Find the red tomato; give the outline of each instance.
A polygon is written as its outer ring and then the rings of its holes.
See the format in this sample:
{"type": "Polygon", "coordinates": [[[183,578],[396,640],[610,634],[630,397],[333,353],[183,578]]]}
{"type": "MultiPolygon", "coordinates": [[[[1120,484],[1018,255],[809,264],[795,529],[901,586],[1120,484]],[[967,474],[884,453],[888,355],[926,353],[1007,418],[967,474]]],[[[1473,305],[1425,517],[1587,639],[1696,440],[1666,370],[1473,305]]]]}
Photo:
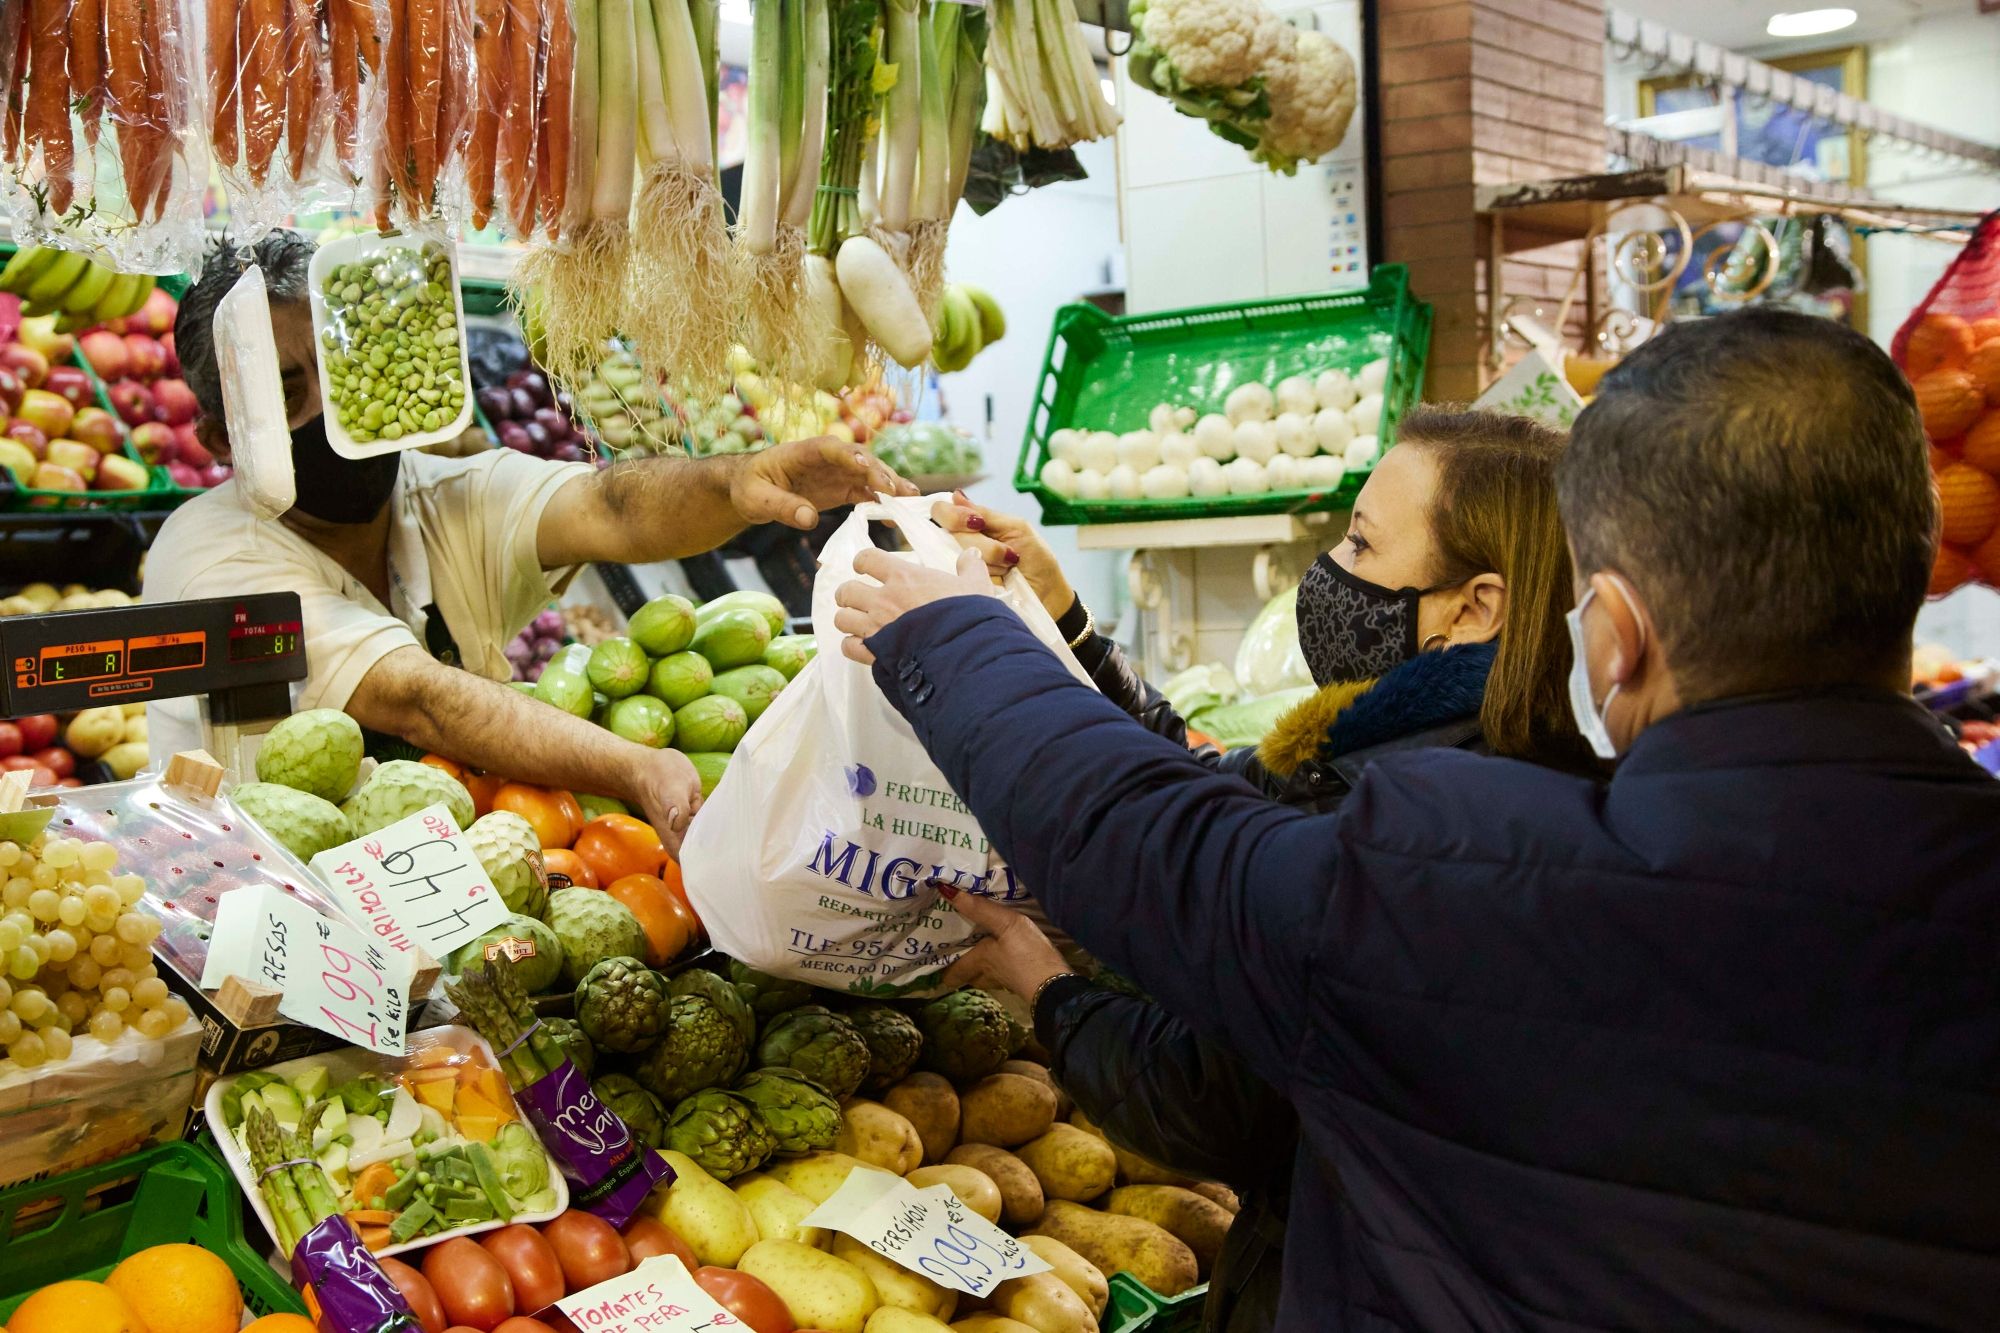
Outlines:
{"type": "Polygon", "coordinates": [[[698,1285],[756,1333],[795,1333],[795,1325],[785,1304],[770,1287],[752,1275],[725,1268],[706,1266],[695,1271],[694,1278],[698,1285]]]}
{"type": "Polygon", "coordinates": [[[542,1234],[553,1248],[570,1291],[579,1291],[625,1273],[632,1267],[631,1257],[622,1236],[602,1218],[579,1209],[572,1209],[543,1225],[542,1234]]]}
{"type": "Polygon", "coordinates": [[[496,1259],[474,1241],[461,1236],[436,1246],[425,1253],[423,1275],[431,1284],[446,1315],[452,1322],[482,1330],[492,1330],[514,1313],[514,1295],[508,1274],[496,1259]]]}
{"type": "Polygon", "coordinates": [[[692,1247],[674,1231],[653,1217],[642,1214],[634,1218],[624,1230],[623,1235],[635,1266],[648,1258],[669,1254],[679,1258],[691,1273],[700,1266],[692,1247]]]}
{"type": "Polygon", "coordinates": [[[377,1260],[382,1269],[393,1280],[418,1319],[425,1333],[446,1333],[447,1320],[437,1296],[428,1280],[419,1272],[408,1264],[391,1257],[377,1260]]]}
{"type": "Polygon", "coordinates": [[[56,774],[58,779],[75,776],[76,756],[65,747],[51,746],[37,751],[31,756],[33,760],[56,774]]]}
{"type": "Polygon", "coordinates": [[[0,758],[22,754],[24,742],[20,727],[11,722],[0,722],[0,758]]]}
{"type": "Polygon", "coordinates": [[[57,718],[52,714],[40,714],[17,719],[16,724],[22,735],[22,748],[26,751],[41,750],[55,743],[58,729],[57,718]]]}
{"type": "Polygon", "coordinates": [[[493,1333],[556,1333],[551,1326],[539,1320],[524,1316],[517,1316],[506,1320],[493,1333]]]}
{"type": "Polygon", "coordinates": [[[530,1311],[539,1310],[565,1295],[567,1290],[562,1268],[549,1241],[531,1226],[515,1224],[481,1236],[478,1241],[506,1270],[513,1285],[517,1308],[530,1311]]]}
{"type": "Polygon", "coordinates": [[[58,780],[57,775],[46,767],[27,755],[15,755],[0,760],[0,771],[26,770],[31,774],[31,787],[36,788],[54,786],[58,780]]]}

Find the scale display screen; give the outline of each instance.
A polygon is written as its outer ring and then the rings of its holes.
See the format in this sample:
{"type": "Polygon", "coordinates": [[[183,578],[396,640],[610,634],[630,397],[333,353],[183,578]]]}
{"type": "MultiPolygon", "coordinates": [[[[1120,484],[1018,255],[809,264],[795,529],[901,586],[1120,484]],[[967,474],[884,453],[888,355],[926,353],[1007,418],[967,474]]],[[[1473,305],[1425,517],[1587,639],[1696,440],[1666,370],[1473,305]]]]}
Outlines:
{"type": "Polygon", "coordinates": [[[284,623],[234,628],[230,631],[229,657],[232,662],[258,661],[301,653],[302,626],[298,621],[284,623]]]}

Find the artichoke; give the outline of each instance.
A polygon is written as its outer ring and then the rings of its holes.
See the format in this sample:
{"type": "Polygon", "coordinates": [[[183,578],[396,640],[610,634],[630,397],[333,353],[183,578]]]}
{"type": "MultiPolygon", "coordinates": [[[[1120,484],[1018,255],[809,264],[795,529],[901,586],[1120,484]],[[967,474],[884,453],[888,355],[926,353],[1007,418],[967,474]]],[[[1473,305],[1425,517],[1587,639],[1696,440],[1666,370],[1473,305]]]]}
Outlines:
{"type": "Polygon", "coordinates": [[[849,1011],[846,1016],[861,1034],[871,1053],[871,1066],[864,1085],[872,1091],[882,1091],[902,1080],[914,1067],[922,1047],[922,1036],[916,1025],[905,1012],[886,1004],[865,1003],[849,1011]]]}
{"type": "Polygon", "coordinates": [[[716,1005],[697,995],[672,996],[666,1028],[659,1041],[634,1070],[638,1082],[668,1106],[675,1106],[699,1090],[731,1083],[745,1066],[749,1046],[736,1023],[716,1005]]]}
{"type": "Polygon", "coordinates": [[[651,1047],[668,1025],[670,999],[664,979],[635,957],[610,957],[599,962],[580,980],[575,994],[576,1022],[597,1048],[618,1053],[636,1053],[651,1047]]]}
{"type": "Polygon", "coordinates": [[[749,1100],[725,1089],[711,1088],[693,1094],[675,1106],[667,1132],[666,1147],[686,1155],[715,1178],[725,1181],[759,1168],[775,1150],[773,1136],[749,1100]]]}
{"type": "Polygon", "coordinates": [[[781,1013],[812,1002],[813,988],[804,983],[780,978],[754,970],[735,960],[730,961],[730,977],[736,989],[751,1008],[760,1024],[768,1023],[781,1013]]]}
{"type": "Polygon", "coordinates": [[[569,1061],[588,1079],[592,1074],[595,1064],[595,1049],[591,1040],[574,1020],[554,1017],[540,1019],[541,1028],[552,1037],[569,1061]]]}
{"type": "Polygon", "coordinates": [[[1027,1033],[997,1000],[982,991],[963,988],[926,1003],[917,1011],[916,1022],[924,1042],[919,1064],[956,1082],[975,1081],[992,1073],[1026,1042],[1027,1033]]]}
{"type": "Polygon", "coordinates": [[[759,1067],[783,1067],[795,1070],[825,1088],[838,1100],[851,1096],[869,1073],[872,1057],[867,1043],[850,1022],[820,1005],[808,1005],[783,1012],[765,1028],[756,1053],[759,1067]]]}
{"type": "Polygon", "coordinates": [[[656,1148],[664,1146],[667,1127],[667,1113],[660,1101],[628,1075],[610,1074],[592,1082],[592,1090],[601,1102],[625,1121],[636,1142],[656,1148]]]}
{"type": "Polygon", "coordinates": [[[699,967],[691,968],[672,979],[669,988],[672,996],[695,995],[709,1000],[734,1021],[741,1030],[746,1045],[754,1040],[756,1033],[756,1017],[740,991],[727,979],[714,972],[699,967]]]}
{"type": "Polygon", "coordinates": [[[752,1105],[773,1137],[777,1153],[796,1155],[832,1147],[838,1135],[842,1119],[839,1104],[826,1090],[792,1068],[774,1067],[751,1072],[737,1084],[734,1092],[752,1105]]]}

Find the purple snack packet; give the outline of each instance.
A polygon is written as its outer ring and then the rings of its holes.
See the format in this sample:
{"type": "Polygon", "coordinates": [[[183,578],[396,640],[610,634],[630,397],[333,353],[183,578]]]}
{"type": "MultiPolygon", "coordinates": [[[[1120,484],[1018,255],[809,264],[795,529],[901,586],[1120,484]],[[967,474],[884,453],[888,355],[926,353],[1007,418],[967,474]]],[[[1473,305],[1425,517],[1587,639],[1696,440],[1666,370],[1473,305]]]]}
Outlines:
{"type": "Polygon", "coordinates": [[[673,1182],[674,1172],[662,1157],[634,1141],[624,1120],[598,1100],[584,1076],[567,1059],[545,1077],[517,1093],[517,1098],[570,1186],[570,1205],[588,1210],[620,1229],[637,1213],[641,1203],[657,1184],[673,1182]]]}
{"type": "Polygon", "coordinates": [[[314,1225],[299,1241],[291,1257],[294,1282],[301,1290],[311,1288],[320,1306],[318,1326],[322,1333],[414,1333],[421,1325],[392,1279],[385,1273],[344,1216],[331,1216],[314,1225]]]}

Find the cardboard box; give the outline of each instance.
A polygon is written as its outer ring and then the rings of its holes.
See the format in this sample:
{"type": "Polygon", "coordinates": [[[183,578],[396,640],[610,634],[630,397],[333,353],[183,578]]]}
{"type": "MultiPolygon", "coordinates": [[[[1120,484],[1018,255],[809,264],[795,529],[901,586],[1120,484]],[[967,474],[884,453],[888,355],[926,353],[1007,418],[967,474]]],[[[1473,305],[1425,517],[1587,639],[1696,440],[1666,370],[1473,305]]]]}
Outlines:
{"type": "Polygon", "coordinates": [[[244,1025],[224,1011],[214,996],[205,992],[167,957],[157,953],[154,958],[169,989],[186,1000],[200,1026],[199,1061],[203,1069],[213,1074],[234,1073],[337,1048],[345,1043],[331,1034],[284,1020],[269,1023],[244,1025]]]}

